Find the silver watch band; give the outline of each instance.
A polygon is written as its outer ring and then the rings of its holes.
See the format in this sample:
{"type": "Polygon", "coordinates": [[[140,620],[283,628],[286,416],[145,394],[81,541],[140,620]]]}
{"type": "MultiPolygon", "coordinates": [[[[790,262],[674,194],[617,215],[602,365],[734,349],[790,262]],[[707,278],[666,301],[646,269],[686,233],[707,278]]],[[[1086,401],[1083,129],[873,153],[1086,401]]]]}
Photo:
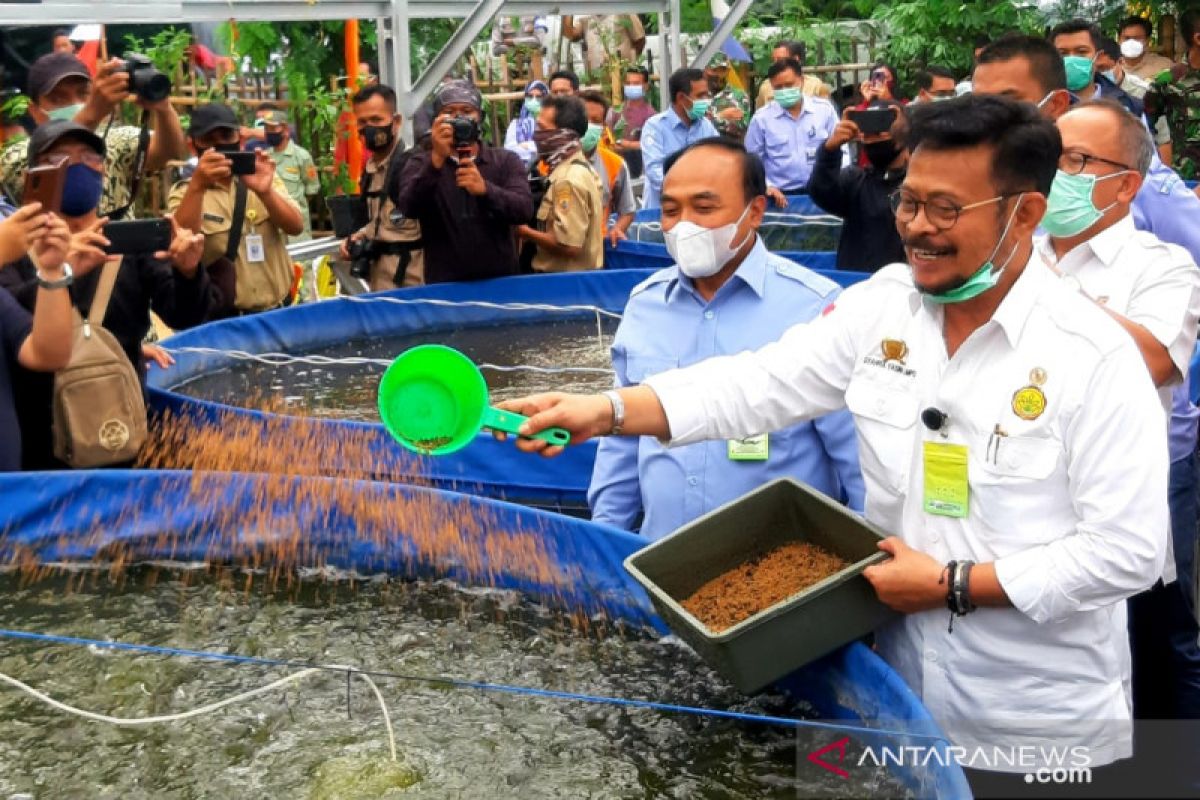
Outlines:
{"type": "Polygon", "coordinates": [[[610,402],[612,406],[613,422],[609,435],[621,435],[625,421],[625,406],[623,400],[620,395],[616,390],[607,390],[602,393],[610,402]]]}
{"type": "Polygon", "coordinates": [[[74,281],[73,271],[69,264],[63,263],[63,276],[55,280],[48,280],[42,277],[40,270],[35,272],[39,287],[50,290],[69,287],[74,281]]]}

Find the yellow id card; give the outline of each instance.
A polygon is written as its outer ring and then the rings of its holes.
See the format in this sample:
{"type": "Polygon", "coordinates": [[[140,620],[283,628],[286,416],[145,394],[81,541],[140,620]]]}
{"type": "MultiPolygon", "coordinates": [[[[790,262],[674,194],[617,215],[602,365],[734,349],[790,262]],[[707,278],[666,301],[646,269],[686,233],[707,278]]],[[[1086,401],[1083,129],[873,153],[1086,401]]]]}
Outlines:
{"type": "Polygon", "coordinates": [[[761,434],[739,440],[729,440],[727,444],[727,454],[729,459],[733,461],[766,461],[769,457],[769,434],[761,434]]]}
{"type": "Polygon", "coordinates": [[[969,488],[968,483],[968,447],[961,445],[924,441],[923,446],[924,480],[924,509],[926,513],[964,519],[968,513],[969,488]]]}

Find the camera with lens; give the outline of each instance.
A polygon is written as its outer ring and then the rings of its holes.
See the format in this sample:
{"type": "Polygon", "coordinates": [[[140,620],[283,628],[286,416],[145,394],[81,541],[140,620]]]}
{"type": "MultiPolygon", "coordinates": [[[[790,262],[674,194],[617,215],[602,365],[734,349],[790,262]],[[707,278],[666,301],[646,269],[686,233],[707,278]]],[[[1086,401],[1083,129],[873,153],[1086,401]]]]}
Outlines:
{"type": "Polygon", "coordinates": [[[347,249],[349,254],[350,266],[349,270],[351,275],[362,280],[369,280],[371,264],[376,260],[376,254],[375,241],[368,239],[355,239],[350,242],[347,249]]]}
{"type": "Polygon", "coordinates": [[[480,127],[478,122],[475,118],[468,116],[455,116],[448,120],[453,132],[453,142],[456,150],[461,150],[468,147],[480,138],[480,127]]]}
{"type": "Polygon", "coordinates": [[[143,100],[149,102],[157,102],[169,97],[172,87],[171,82],[167,75],[157,69],[149,58],[141,54],[131,53],[124,56],[124,65],[118,70],[129,74],[129,90],[143,100]]]}

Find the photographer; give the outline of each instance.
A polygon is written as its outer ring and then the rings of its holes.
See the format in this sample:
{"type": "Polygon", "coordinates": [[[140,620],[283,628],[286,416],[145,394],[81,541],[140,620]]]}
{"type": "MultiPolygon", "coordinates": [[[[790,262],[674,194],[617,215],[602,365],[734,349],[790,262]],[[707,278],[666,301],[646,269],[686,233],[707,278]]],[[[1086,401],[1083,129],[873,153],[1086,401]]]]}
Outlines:
{"type": "MultiPolygon", "coordinates": [[[[94,325],[101,324],[114,338],[140,378],[144,377],[146,364],[141,343],[151,328],[151,310],[173,328],[187,328],[204,322],[217,304],[218,296],[200,264],[203,237],[173,224],[171,245],[167,251],[108,255],[104,248],[110,244],[104,233],[113,223],[97,214],[105,168],[105,144],[94,132],[69,120],[55,120],[38,127],[26,143],[29,162],[37,166],[68,161],[61,216],[70,235],[61,284],[75,307],[94,325]],[[91,316],[106,270],[116,270],[108,276],[110,292],[101,321],[91,316]]],[[[24,469],[38,469],[62,467],[52,456],[51,429],[51,403],[53,375],[17,371],[17,404],[22,430],[24,469]]],[[[0,269],[0,284],[27,310],[36,314],[46,291],[31,259],[22,258],[0,269]]]]}
{"type": "Polygon", "coordinates": [[[490,147],[479,141],[482,99],[478,90],[466,81],[452,81],[441,86],[434,96],[435,120],[431,135],[431,151],[415,153],[387,190],[401,213],[420,222],[424,247],[426,283],[482,279],[518,274],[518,263],[512,227],[527,222],[533,214],[532,199],[524,167],[519,157],[505,150],[490,147]]]}
{"type": "Polygon", "coordinates": [[[190,179],[175,185],[169,196],[167,206],[180,226],[205,234],[203,260],[222,293],[222,313],[244,314],[274,309],[289,303],[294,274],[286,246],[286,236],[301,234],[303,227],[300,210],[289,196],[270,156],[264,150],[246,154],[240,150],[239,123],[230,107],[216,103],[195,107],[188,132],[191,147],[200,158],[190,179]],[[252,173],[234,175],[234,158],[242,159],[254,157],[252,173]]]}
{"type": "Polygon", "coordinates": [[[518,227],[518,236],[537,245],[532,265],[535,272],[557,272],[599,269],[603,262],[604,207],[602,186],[599,178],[583,151],[581,139],[589,129],[584,103],[574,96],[553,96],[545,101],[538,117],[535,138],[539,155],[549,168],[548,186],[537,213],[537,229],[524,225],[518,227]]]}
{"type": "Polygon", "coordinates": [[[421,228],[419,223],[400,214],[388,194],[388,177],[395,178],[414,151],[406,150],[400,136],[402,117],[396,111],[396,94],[389,86],[374,83],[360,90],[351,100],[358,131],[372,154],[365,165],[359,187],[367,207],[369,222],[342,243],[340,254],[342,260],[351,262],[351,273],[368,283],[370,291],[380,291],[401,286],[418,286],[424,282],[424,260],[421,248],[421,228]]]}
{"type": "MultiPolygon", "coordinates": [[[[56,52],[39,57],[30,67],[28,80],[29,114],[38,125],[51,120],[71,120],[100,135],[105,144],[105,179],[99,207],[100,213],[115,219],[132,217],[132,207],[141,177],[159,170],[171,160],[186,157],[187,149],[179,118],[169,102],[170,81],[141,56],[129,55],[126,60],[114,59],[99,65],[94,83],[85,64],[72,53],[56,52]],[[139,127],[117,124],[111,119],[121,104],[130,99],[143,110],[143,126],[139,127]]],[[[25,141],[10,143],[0,154],[0,186],[8,197],[20,203],[28,161],[25,141]]]]}

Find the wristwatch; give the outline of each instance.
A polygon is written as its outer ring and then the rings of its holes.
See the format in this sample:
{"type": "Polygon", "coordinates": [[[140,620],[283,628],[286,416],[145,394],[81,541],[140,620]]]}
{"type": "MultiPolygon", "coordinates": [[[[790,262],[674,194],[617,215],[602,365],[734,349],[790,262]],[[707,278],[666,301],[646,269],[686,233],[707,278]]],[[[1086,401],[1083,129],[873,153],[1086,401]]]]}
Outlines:
{"type": "Polygon", "coordinates": [[[601,393],[610,401],[612,406],[613,422],[609,435],[621,435],[625,419],[625,408],[623,400],[620,395],[616,390],[608,390],[601,393]]]}
{"type": "Polygon", "coordinates": [[[63,276],[55,280],[48,280],[43,277],[39,271],[35,272],[39,288],[51,290],[69,287],[74,281],[73,271],[70,265],[64,262],[62,266],[63,272],[63,276]]]}

